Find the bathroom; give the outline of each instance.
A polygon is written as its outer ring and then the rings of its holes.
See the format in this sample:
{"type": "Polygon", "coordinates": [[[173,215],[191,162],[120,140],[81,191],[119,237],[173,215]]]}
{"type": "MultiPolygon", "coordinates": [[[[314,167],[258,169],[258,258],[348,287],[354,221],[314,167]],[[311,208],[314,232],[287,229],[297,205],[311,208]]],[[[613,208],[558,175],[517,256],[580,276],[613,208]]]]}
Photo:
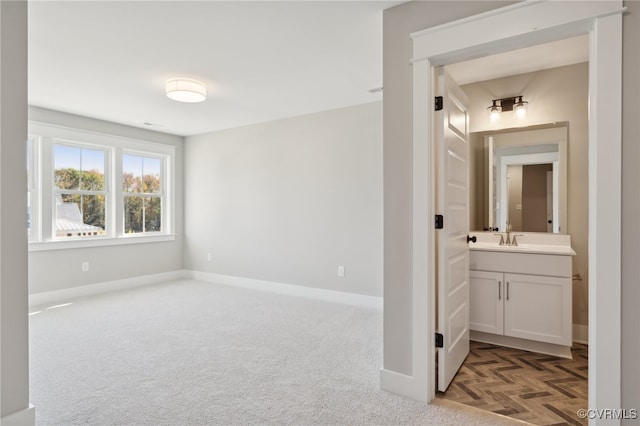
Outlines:
{"type": "MultiPolygon", "coordinates": [[[[531,344],[529,339],[510,339],[493,330],[489,333],[476,331],[483,326],[474,325],[474,316],[478,318],[478,308],[470,301],[470,327],[472,340],[567,358],[586,358],[586,345],[588,341],[588,145],[588,40],[584,36],[560,41],[555,51],[562,53],[561,57],[547,59],[555,64],[550,68],[534,70],[526,67],[534,66],[523,56],[517,59],[495,58],[492,62],[500,69],[501,60],[512,62],[488,78],[483,78],[482,69],[471,61],[447,66],[447,70],[458,83],[468,98],[469,136],[469,228],[471,236],[476,236],[478,243],[470,242],[470,298],[474,298],[474,270],[477,266],[477,253],[493,255],[490,251],[517,251],[533,244],[564,245],[570,249],[561,259],[568,266],[563,273],[565,285],[564,302],[569,304],[563,343],[560,347],[531,344]],[[501,149],[512,155],[518,146],[551,147],[541,151],[554,151],[556,161],[550,160],[547,166],[549,181],[547,191],[554,207],[544,222],[549,222],[548,233],[538,227],[533,229],[523,226],[522,216],[527,214],[527,204],[514,195],[513,188],[508,190],[512,203],[503,189],[517,182],[522,187],[522,180],[518,181],[518,173],[529,166],[517,166],[509,170],[510,180],[500,174],[500,168],[493,164],[501,149]],[[488,112],[493,100],[520,96],[527,102],[526,117],[516,117],[512,111],[500,113],[499,120],[492,120],[488,112]],[[490,247],[491,250],[478,252],[479,247],[490,247]],[[507,223],[512,226],[507,241],[507,223]],[[498,73],[508,71],[507,77],[498,73]]],[[[501,306],[509,296],[508,283],[490,276],[483,282],[494,290],[491,297],[499,297],[501,306]]],[[[544,270],[550,263],[537,252],[534,258],[542,260],[537,270],[524,273],[558,274],[544,270]]],[[[584,373],[584,403],[586,407],[586,367],[584,373]]],[[[550,304],[538,313],[543,316],[552,308],[550,304]]],[[[502,258],[498,262],[511,264],[511,258],[502,258]]],[[[515,309],[526,309],[528,302],[515,309]]],[[[494,315],[490,308],[488,316],[494,315]]]]}

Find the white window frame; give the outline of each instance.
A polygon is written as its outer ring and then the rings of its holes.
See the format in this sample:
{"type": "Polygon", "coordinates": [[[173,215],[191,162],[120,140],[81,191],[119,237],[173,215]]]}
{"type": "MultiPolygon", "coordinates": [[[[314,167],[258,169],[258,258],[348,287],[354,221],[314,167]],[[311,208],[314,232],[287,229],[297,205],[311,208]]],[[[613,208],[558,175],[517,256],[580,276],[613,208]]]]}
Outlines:
{"type": "Polygon", "coordinates": [[[37,140],[32,145],[30,163],[32,182],[28,190],[33,190],[32,200],[31,237],[29,243],[29,251],[41,251],[152,242],[171,241],[175,239],[175,147],[171,145],[76,129],[29,121],[30,140],[37,140]],[[105,190],[107,199],[105,201],[105,235],[77,237],[55,237],[55,225],[54,221],[55,195],[59,190],[54,187],[53,147],[55,143],[82,147],[104,149],[108,155],[105,164],[105,190]],[[130,234],[124,233],[123,153],[162,158],[162,223],[160,232],[153,232],[130,234]],[[34,202],[38,209],[34,215],[34,202]]]}
{"type": "MultiPolygon", "coordinates": [[[[123,205],[122,212],[123,212],[122,225],[122,229],[123,237],[130,238],[153,235],[159,235],[164,233],[166,217],[170,209],[167,200],[167,185],[169,157],[165,154],[159,154],[156,152],[152,152],[128,149],[124,149],[119,157],[121,161],[119,165],[122,167],[124,155],[130,155],[151,158],[156,158],[161,160],[160,171],[161,183],[159,196],[157,193],[132,193],[123,191],[123,182],[119,182],[121,190],[120,199],[123,205]],[[161,200],[161,231],[147,231],[139,233],[130,234],[126,232],[125,226],[124,207],[124,198],[129,196],[150,197],[159,197],[161,200]]],[[[122,180],[124,171],[119,172],[122,180]]]]}
{"type": "Polygon", "coordinates": [[[51,159],[52,169],[40,174],[47,177],[46,184],[42,186],[42,191],[46,191],[50,187],[52,191],[51,205],[44,205],[44,212],[51,217],[51,229],[48,229],[45,225],[47,240],[53,241],[81,241],[94,238],[107,238],[113,235],[113,231],[111,211],[110,207],[113,202],[112,186],[113,174],[112,168],[113,154],[113,149],[108,146],[87,143],[56,138],[49,138],[50,144],[46,151],[51,153],[51,159]],[[97,191],[77,189],[65,189],[57,188],[54,183],[55,156],[53,152],[53,147],[57,145],[85,149],[99,150],[105,152],[104,171],[104,189],[101,191],[97,191]],[[56,218],[55,204],[57,196],[65,193],[70,194],[76,194],[81,196],[90,195],[104,195],[105,199],[105,234],[96,236],[60,237],[56,236],[56,218]]]}
{"type": "Polygon", "coordinates": [[[31,205],[31,210],[29,213],[30,229],[28,237],[29,241],[41,241],[41,235],[40,218],[41,218],[39,193],[40,189],[40,163],[41,137],[37,135],[29,134],[27,143],[30,149],[27,149],[28,177],[27,182],[27,190],[31,195],[29,201],[31,205]]]}

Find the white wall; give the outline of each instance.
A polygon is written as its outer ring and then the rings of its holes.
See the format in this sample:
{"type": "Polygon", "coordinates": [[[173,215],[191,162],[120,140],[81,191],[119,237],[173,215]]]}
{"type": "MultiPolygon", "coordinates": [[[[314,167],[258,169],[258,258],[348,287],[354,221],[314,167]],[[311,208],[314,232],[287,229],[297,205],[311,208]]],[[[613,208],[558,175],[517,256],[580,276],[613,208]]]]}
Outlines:
{"type": "Polygon", "coordinates": [[[185,141],[185,269],[376,296],[382,296],[382,103],[377,102],[190,137],[185,141]],[[336,276],[339,264],[345,267],[345,278],[336,276]],[[207,259],[207,253],[212,253],[211,263],[207,259]]]}
{"type": "Polygon", "coordinates": [[[27,2],[4,2],[0,3],[0,191],[0,375],[0,416],[3,417],[27,409],[29,405],[28,346],[28,317],[26,215],[25,216],[27,179],[25,170],[27,124],[27,2]]]}
{"type": "Polygon", "coordinates": [[[156,243],[132,244],[102,247],[43,251],[29,252],[29,290],[31,294],[58,290],[90,284],[99,283],[183,269],[183,161],[183,137],[169,135],[93,119],[35,107],[29,107],[29,120],[45,123],[171,145],[176,147],[176,230],[176,240],[156,243]],[[90,271],[81,272],[81,264],[84,260],[90,262],[90,271]]]}
{"type": "Polygon", "coordinates": [[[541,125],[559,122],[568,122],[567,165],[567,230],[561,232],[571,235],[572,246],[578,255],[573,257],[573,272],[582,274],[583,281],[573,281],[573,323],[586,326],[588,322],[588,201],[589,194],[588,181],[588,63],[580,63],[556,68],[463,85],[462,88],[470,99],[470,132],[480,132],[508,128],[541,125]],[[486,108],[491,104],[490,100],[522,94],[529,103],[527,118],[518,120],[514,119],[512,113],[505,113],[499,124],[490,123],[486,108]]]}

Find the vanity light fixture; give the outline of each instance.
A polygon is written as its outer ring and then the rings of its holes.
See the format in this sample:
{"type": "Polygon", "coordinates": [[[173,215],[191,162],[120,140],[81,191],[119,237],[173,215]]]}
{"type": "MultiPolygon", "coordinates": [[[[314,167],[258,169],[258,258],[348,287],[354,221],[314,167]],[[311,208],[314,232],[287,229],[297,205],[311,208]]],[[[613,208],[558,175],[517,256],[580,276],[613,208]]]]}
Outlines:
{"type": "Polygon", "coordinates": [[[514,104],[513,108],[515,113],[516,118],[520,119],[524,119],[526,117],[527,113],[527,108],[528,102],[522,100],[522,96],[518,96],[518,101],[514,104]]]}
{"type": "Polygon", "coordinates": [[[521,119],[526,118],[528,102],[523,100],[522,94],[517,96],[492,100],[492,105],[487,108],[490,116],[490,121],[494,123],[500,120],[501,114],[503,112],[514,111],[514,114],[517,119],[521,119]]]}
{"type": "Polygon", "coordinates": [[[166,84],[166,94],[170,99],[181,102],[192,103],[201,102],[206,99],[206,86],[202,83],[196,80],[185,78],[169,79],[166,84]]]}
{"type": "Polygon", "coordinates": [[[491,122],[494,123],[499,121],[501,116],[501,106],[497,105],[498,100],[493,100],[493,102],[491,106],[487,108],[489,112],[489,117],[491,122]]]}

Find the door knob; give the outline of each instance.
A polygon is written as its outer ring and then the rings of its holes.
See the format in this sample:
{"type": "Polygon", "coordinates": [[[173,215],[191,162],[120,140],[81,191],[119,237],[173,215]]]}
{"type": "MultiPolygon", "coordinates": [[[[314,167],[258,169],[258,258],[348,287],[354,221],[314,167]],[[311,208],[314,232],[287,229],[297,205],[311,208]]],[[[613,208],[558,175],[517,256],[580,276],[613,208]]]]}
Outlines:
{"type": "Polygon", "coordinates": [[[467,236],[467,243],[471,241],[471,242],[476,243],[477,239],[478,238],[476,236],[472,236],[474,237],[467,236]]]}

